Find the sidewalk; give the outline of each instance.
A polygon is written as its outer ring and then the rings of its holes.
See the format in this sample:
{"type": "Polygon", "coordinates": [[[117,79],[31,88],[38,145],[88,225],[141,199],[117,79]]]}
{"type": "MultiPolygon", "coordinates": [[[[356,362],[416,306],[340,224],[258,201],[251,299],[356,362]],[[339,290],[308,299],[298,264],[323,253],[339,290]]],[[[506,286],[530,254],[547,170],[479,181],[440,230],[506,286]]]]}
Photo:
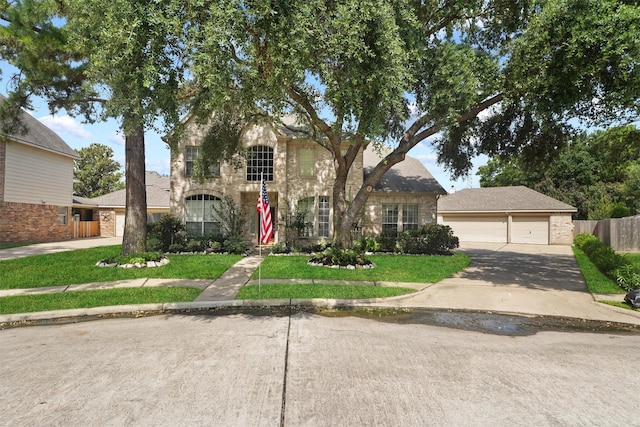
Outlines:
{"type": "MultiPolygon", "coordinates": [[[[570,257],[557,248],[550,249],[551,253],[535,253],[541,248],[521,247],[508,245],[503,247],[467,248],[463,250],[472,258],[472,265],[461,273],[435,284],[421,283],[367,282],[358,284],[372,286],[402,286],[415,288],[417,292],[399,297],[365,300],[256,300],[240,301],[235,299],[240,288],[246,284],[258,284],[249,279],[263,259],[256,255],[245,257],[216,280],[140,279],[115,282],[31,289],[19,289],[0,291],[0,296],[123,287],[178,286],[196,287],[204,291],[191,303],[150,304],[138,306],[102,307],[91,309],[53,311],[44,313],[28,313],[0,316],[0,324],[36,320],[145,311],[174,311],[223,307],[244,307],[305,305],[319,307],[371,307],[474,311],[513,314],[529,316],[548,316],[640,325],[640,312],[615,307],[597,302],[587,290],[572,253],[570,257]],[[548,266],[547,271],[541,265],[548,266]]],[[[624,294],[613,296],[602,296],[606,301],[615,297],[622,301],[624,294]]],[[[336,283],[325,281],[314,281],[318,283],[336,283]]],[[[263,285],[273,281],[262,280],[263,285]]]]}

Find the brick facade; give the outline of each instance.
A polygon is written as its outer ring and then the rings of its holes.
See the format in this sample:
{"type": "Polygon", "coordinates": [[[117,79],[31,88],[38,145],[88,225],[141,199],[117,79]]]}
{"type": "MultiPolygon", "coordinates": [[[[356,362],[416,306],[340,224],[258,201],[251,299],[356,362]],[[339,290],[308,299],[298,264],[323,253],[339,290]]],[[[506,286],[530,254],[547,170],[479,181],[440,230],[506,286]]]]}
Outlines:
{"type": "MultiPolygon", "coordinates": [[[[69,224],[59,224],[58,219],[58,206],[5,202],[0,202],[0,242],[22,242],[45,241],[53,241],[71,239],[72,235],[69,224]]],[[[67,222],[70,220],[71,210],[67,207],[67,222]]]]}
{"type": "Polygon", "coordinates": [[[100,226],[100,237],[112,237],[116,236],[116,231],[115,227],[116,215],[115,211],[111,209],[99,209],[97,221],[98,219],[100,226]]]}
{"type": "Polygon", "coordinates": [[[5,189],[4,191],[5,176],[6,164],[5,166],[6,158],[6,141],[0,139],[0,202],[4,202],[4,195],[5,189]]]}

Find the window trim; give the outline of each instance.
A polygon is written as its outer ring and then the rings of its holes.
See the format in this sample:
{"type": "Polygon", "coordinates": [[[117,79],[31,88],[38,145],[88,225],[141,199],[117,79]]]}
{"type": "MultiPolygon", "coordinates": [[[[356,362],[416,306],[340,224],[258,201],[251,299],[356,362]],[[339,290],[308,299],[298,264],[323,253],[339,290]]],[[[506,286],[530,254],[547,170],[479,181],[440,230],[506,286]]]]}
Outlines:
{"type": "Polygon", "coordinates": [[[263,176],[265,181],[272,182],[274,179],[274,148],[266,145],[255,145],[250,147],[249,148],[249,155],[246,162],[246,169],[245,178],[247,182],[259,182],[263,176]],[[267,162],[266,166],[260,163],[262,162],[267,162]],[[263,156],[259,158],[255,157],[263,156]]]}

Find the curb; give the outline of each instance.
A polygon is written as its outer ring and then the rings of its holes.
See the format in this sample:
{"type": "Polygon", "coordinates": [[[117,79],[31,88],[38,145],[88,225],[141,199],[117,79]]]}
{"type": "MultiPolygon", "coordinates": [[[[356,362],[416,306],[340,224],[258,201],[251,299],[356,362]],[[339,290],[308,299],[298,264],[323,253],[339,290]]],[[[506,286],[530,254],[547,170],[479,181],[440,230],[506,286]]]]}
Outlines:
{"type": "MultiPolygon", "coordinates": [[[[382,304],[389,301],[389,298],[376,298],[355,300],[349,299],[276,299],[212,301],[169,303],[112,306],[27,313],[0,315],[0,330],[17,327],[37,325],[76,323],[107,318],[132,318],[162,315],[215,312],[222,315],[276,309],[290,309],[295,308],[299,310],[364,309],[387,311],[410,312],[416,310],[432,312],[448,312],[497,314],[529,318],[546,318],[560,320],[582,321],[607,326],[616,325],[629,328],[640,328],[640,325],[632,323],[557,316],[537,315],[505,311],[456,309],[444,307],[399,307],[382,304]]],[[[627,310],[618,309],[622,312],[627,310]]]]}

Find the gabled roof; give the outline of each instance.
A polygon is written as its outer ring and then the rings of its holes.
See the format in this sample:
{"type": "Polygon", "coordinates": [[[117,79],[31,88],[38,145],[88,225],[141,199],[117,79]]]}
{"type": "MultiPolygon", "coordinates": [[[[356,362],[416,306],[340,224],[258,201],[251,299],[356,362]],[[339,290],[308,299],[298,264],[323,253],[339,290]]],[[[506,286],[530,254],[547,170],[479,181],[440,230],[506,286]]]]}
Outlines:
{"type": "MultiPolygon", "coordinates": [[[[146,171],[146,184],[147,208],[169,208],[170,204],[170,177],[161,175],[154,171],[146,171]]],[[[126,190],[122,189],[111,193],[88,200],[95,204],[101,207],[126,207],[126,190]]]]}
{"type": "MultiPolygon", "coordinates": [[[[374,192],[393,192],[416,193],[420,192],[440,194],[446,194],[445,190],[418,159],[406,155],[405,160],[395,165],[387,171],[381,180],[374,188],[374,192]]],[[[384,156],[377,153],[372,148],[364,150],[363,157],[363,168],[365,178],[381,160],[384,156]]]]}
{"type": "Polygon", "coordinates": [[[524,186],[511,186],[509,187],[499,187],[464,189],[440,198],[438,202],[438,212],[444,212],[548,212],[577,212],[576,208],[524,186]]]}
{"type": "MultiPolygon", "coordinates": [[[[20,117],[27,131],[25,135],[17,134],[8,134],[0,133],[0,135],[16,142],[28,145],[75,159],[79,158],[78,154],[63,141],[57,134],[26,112],[22,111],[20,117]]],[[[0,94],[0,102],[4,102],[8,99],[0,94]]]]}

